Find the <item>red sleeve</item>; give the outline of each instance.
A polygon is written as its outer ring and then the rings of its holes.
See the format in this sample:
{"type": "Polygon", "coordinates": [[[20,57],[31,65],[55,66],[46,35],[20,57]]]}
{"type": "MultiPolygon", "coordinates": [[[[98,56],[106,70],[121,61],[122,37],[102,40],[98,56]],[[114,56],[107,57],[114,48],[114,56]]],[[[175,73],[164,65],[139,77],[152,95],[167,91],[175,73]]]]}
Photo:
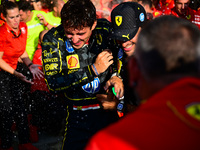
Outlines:
{"type": "Polygon", "coordinates": [[[0,37],[0,52],[4,52],[4,49],[5,37],[1,35],[4,35],[3,26],[1,26],[0,29],[1,36],[0,37]]]}
{"type": "Polygon", "coordinates": [[[33,61],[34,64],[42,65],[42,60],[41,56],[42,50],[41,46],[38,46],[37,50],[36,50],[32,61],[33,61]]]}

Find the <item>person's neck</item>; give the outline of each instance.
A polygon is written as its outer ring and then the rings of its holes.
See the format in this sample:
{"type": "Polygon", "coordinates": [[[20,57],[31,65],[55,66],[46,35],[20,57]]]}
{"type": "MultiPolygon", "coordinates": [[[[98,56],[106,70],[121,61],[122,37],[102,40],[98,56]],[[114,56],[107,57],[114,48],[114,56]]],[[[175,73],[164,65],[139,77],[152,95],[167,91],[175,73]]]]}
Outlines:
{"type": "Polygon", "coordinates": [[[12,29],[16,34],[18,37],[19,27],[16,29],[12,29]]]}
{"type": "Polygon", "coordinates": [[[19,31],[19,24],[17,28],[13,28],[8,24],[6,22],[7,26],[6,24],[7,28],[6,26],[7,30],[9,30],[14,31],[17,35],[19,31]]]}

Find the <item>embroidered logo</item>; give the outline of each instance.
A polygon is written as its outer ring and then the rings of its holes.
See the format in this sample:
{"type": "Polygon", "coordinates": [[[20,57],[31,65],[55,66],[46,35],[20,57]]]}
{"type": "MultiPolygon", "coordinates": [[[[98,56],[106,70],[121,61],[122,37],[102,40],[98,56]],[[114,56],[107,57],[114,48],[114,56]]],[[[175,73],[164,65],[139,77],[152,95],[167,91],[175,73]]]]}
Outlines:
{"type": "Polygon", "coordinates": [[[120,26],[122,23],[122,16],[115,16],[115,22],[117,26],[120,26]]]}
{"type": "Polygon", "coordinates": [[[22,34],[24,34],[26,33],[25,27],[23,27],[21,28],[22,34]]]}
{"type": "Polygon", "coordinates": [[[65,41],[66,46],[66,50],[70,53],[73,53],[74,51],[74,50],[69,41],[68,39],[67,41],[65,41]]]}
{"type": "Polygon", "coordinates": [[[93,94],[99,91],[100,87],[100,81],[98,77],[96,78],[91,82],[86,84],[87,85],[82,86],[82,88],[85,92],[89,93],[93,93],[93,94]]]}
{"type": "Polygon", "coordinates": [[[194,118],[200,121],[200,103],[193,103],[189,105],[186,107],[186,109],[187,113],[194,118]]]}
{"type": "Polygon", "coordinates": [[[68,70],[69,69],[73,69],[80,68],[79,58],[77,54],[73,54],[75,55],[71,55],[67,56],[66,60],[67,59],[68,70]]]}
{"type": "Polygon", "coordinates": [[[129,35],[129,34],[125,35],[122,35],[122,37],[124,37],[128,39],[129,40],[130,40],[129,35]]]}
{"type": "Polygon", "coordinates": [[[144,13],[140,13],[139,18],[142,23],[145,19],[145,17],[144,13]]]}
{"type": "Polygon", "coordinates": [[[191,15],[189,15],[185,17],[189,20],[191,19],[191,15]]]}

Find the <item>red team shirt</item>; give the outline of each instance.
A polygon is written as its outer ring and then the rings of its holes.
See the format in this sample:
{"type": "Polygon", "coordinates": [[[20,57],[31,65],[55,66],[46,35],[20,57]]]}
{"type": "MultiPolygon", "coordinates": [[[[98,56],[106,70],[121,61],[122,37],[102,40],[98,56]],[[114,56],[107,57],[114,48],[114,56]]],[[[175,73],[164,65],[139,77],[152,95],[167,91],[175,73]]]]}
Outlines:
{"type": "Polygon", "coordinates": [[[174,15],[174,16],[186,19],[190,21],[194,24],[198,26],[200,30],[200,12],[197,11],[192,9],[189,7],[188,8],[186,14],[180,16],[179,13],[178,15],[175,9],[175,7],[174,7],[170,9],[166,8],[165,7],[162,11],[164,15],[174,15]]]}
{"type": "Polygon", "coordinates": [[[18,68],[17,67],[18,59],[25,51],[27,38],[27,26],[24,22],[20,22],[19,27],[19,37],[15,37],[16,33],[15,32],[15,36],[12,32],[14,32],[6,23],[1,26],[0,27],[0,35],[1,33],[0,40],[0,52],[4,52],[2,59],[14,69],[18,68]]]}
{"type": "Polygon", "coordinates": [[[135,112],[129,114],[117,122],[100,131],[92,138],[87,147],[86,150],[200,150],[200,114],[199,116],[200,109],[200,80],[195,78],[184,78],[169,85],[155,94],[138,108],[135,112]]]}

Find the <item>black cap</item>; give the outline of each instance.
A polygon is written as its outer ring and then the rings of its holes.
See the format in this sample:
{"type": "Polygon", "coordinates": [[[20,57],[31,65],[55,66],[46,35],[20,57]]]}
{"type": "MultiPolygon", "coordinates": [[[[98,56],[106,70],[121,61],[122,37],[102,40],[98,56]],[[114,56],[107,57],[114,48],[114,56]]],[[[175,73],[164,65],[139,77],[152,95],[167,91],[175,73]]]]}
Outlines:
{"type": "Polygon", "coordinates": [[[116,39],[122,41],[127,41],[132,39],[136,34],[139,28],[140,27],[141,27],[146,20],[146,13],[143,7],[139,4],[135,2],[123,2],[114,8],[111,13],[111,19],[113,30],[113,31],[111,34],[111,38],[116,39]]]}

